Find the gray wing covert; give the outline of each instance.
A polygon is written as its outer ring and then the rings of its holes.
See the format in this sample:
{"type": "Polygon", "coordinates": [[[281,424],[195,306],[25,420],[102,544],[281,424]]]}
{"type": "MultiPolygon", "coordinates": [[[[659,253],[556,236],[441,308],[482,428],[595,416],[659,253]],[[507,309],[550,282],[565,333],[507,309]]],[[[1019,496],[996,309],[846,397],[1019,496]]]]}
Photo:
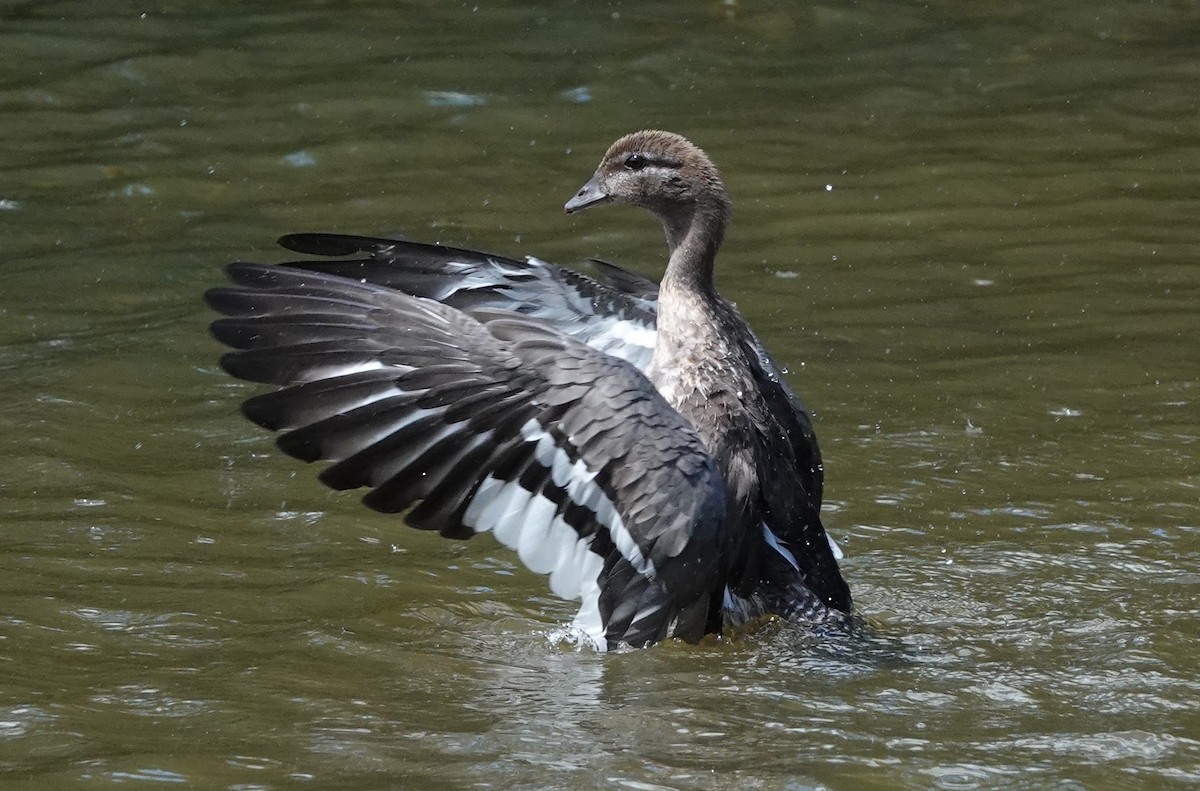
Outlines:
{"type": "Polygon", "coordinates": [[[532,257],[517,260],[497,255],[439,245],[359,236],[309,233],[284,236],[278,242],[291,251],[344,259],[290,261],[287,266],[329,273],[384,286],[416,296],[432,299],[468,313],[478,310],[507,310],[535,319],[600,350],[627,361],[644,371],[653,351],[657,309],[657,287],[652,281],[616,266],[598,261],[592,263],[597,277],[589,277],[532,257]]]}

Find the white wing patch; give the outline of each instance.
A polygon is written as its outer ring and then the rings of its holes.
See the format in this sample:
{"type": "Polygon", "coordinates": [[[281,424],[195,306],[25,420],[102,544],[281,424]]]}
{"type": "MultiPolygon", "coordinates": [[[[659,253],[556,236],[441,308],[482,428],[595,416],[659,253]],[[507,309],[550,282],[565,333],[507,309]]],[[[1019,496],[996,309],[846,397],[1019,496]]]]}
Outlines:
{"type": "Polygon", "coordinates": [[[345,377],[366,372],[380,370],[385,368],[394,367],[401,372],[408,369],[397,366],[389,366],[377,360],[372,360],[352,365],[336,365],[314,366],[304,371],[302,375],[298,376],[292,384],[335,378],[345,377]]]}
{"type": "Polygon", "coordinates": [[[791,551],[781,545],[776,536],[764,522],[761,526],[765,543],[773,549],[785,559],[795,570],[799,571],[799,565],[795,557],[791,551]]]}
{"type": "MultiPolygon", "coordinates": [[[[777,537],[764,522],[761,526],[763,531],[765,542],[773,549],[786,559],[795,569],[799,569],[798,564],[793,554],[779,543],[777,537]]],[[[827,541],[833,555],[836,560],[843,560],[844,554],[840,547],[830,535],[826,533],[827,541]]]]}
{"type": "Polygon", "coordinates": [[[552,437],[535,420],[531,419],[520,428],[522,436],[536,443],[534,454],[537,461],[552,471],[552,481],[554,471],[569,469],[573,475],[566,488],[568,495],[575,504],[587,507],[596,514],[597,521],[608,529],[616,546],[626,560],[642,575],[652,579],[657,575],[653,564],[645,558],[617,512],[615,506],[599,486],[594,483],[595,472],[590,471],[580,462],[572,464],[566,453],[556,445],[552,437]],[[583,473],[579,479],[573,477],[577,470],[583,473]],[[571,486],[576,480],[580,481],[576,486],[571,486]]]}
{"type": "MultiPolygon", "coordinates": [[[[558,506],[541,492],[529,492],[518,480],[506,481],[489,475],[481,482],[462,517],[462,522],[477,532],[491,531],[501,543],[517,552],[523,564],[535,573],[550,574],[549,585],[554,594],[566,599],[581,599],[581,606],[572,626],[599,650],[606,650],[605,626],[599,610],[600,578],[605,558],[591,550],[592,536],[581,538],[573,527],[564,520],[558,506]]],[[[534,445],[533,451],[535,460],[550,471],[550,484],[564,491],[569,501],[592,512],[596,522],[607,529],[617,549],[638,573],[652,580],[657,574],[655,567],[643,554],[623,522],[615,506],[595,480],[596,474],[580,460],[573,462],[536,420],[531,419],[521,426],[521,435],[534,445]]]]}
{"type": "MultiPolygon", "coordinates": [[[[570,549],[555,531],[558,527],[557,506],[550,500],[540,493],[533,496],[524,514],[524,525],[517,539],[516,549],[522,562],[535,573],[547,574],[557,565],[559,554],[570,549]]],[[[563,523],[561,527],[569,528],[563,523]]]]}
{"type": "MultiPolygon", "coordinates": [[[[578,330],[573,327],[574,322],[564,323],[562,315],[557,315],[552,311],[536,311],[531,314],[559,327],[562,331],[573,335],[593,348],[624,360],[644,371],[653,355],[656,339],[656,329],[654,325],[597,312],[597,306],[588,298],[576,293],[564,293],[565,300],[583,319],[578,330]]],[[[553,269],[553,265],[532,256],[527,256],[526,261],[533,265],[553,269]]]]}
{"type": "Polygon", "coordinates": [[[593,578],[599,575],[602,564],[602,557],[590,551],[591,537],[583,539],[575,538],[575,531],[559,519],[562,528],[570,532],[563,540],[569,547],[559,555],[556,565],[550,573],[549,585],[555,595],[568,600],[580,598],[582,594],[581,580],[585,578],[592,563],[600,564],[593,573],[593,578]],[[574,544],[568,543],[574,537],[574,544]]]}
{"type": "Polygon", "coordinates": [[[626,360],[640,370],[645,370],[652,358],[656,340],[656,330],[654,326],[650,326],[631,320],[607,319],[592,321],[597,329],[590,332],[583,339],[590,346],[613,356],[626,360]]]}
{"type": "Polygon", "coordinates": [[[589,552],[589,556],[596,559],[594,575],[590,578],[582,592],[582,604],[572,623],[573,630],[585,637],[599,651],[607,651],[608,646],[604,624],[599,611],[599,598],[601,590],[596,580],[602,568],[603,560],[596,555],[589,552]]]}

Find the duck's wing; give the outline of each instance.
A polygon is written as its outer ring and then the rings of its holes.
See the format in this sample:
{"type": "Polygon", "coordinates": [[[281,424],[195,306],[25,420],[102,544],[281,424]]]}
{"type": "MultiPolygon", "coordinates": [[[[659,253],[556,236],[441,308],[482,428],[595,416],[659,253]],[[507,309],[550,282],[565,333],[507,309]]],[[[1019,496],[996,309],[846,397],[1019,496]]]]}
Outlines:
{"type": "Polygon", "coordinates": [[[590,262],[598,280],[624,293],[643,301],[648,310],[656,312],[659,289],[659,283],[640,274],[623,268],[597,258],[591,258],[590,262]]]}
{"type": "Polygon", "coordinates": [[[575,624],[601,649],[619,643],[641,646],[670,635],[697,640],[708,626],[710,594],[724,584],[725,496],[723,480],[696,433],[633,366],[515,313],[470,316],[449,306],[367,282],[286,267],[238,263],[228,269],[234,286],[209,290],[207,303],[228,317],[212,323],[213,335],[236,350],[222,357],[222,366],[236,377],[283,387],[245,402],[244,411],[252,421],[280,433],[278,446],[300,460],[333,462],[319,477],[333,489],[370,488],[363,502],[382,512],[404,512],[408,524],[459,539],[490,531],[533,571],[550,575],[550,588],[561,597],[583,599],[575,624]]]}
{"type": "Polygon", "coordinates": [[[800,620],[821,620],[827,607],[848,614],[852,605],[851,595],[838,566],[840,551],[822,524],[823,464],[809,413],[800,400],[789,390],[780,370],[755,335],[748,331],[743,340],[760,365],[754,376],[774,427],[760,437],[762,458],[774,459],[788,468],[761,477],[759,495],[763,500],[761,536],[750,539],[756,544],[746,557],[749,568],[742,570],[743,592],[762,601],[767,610],[800,620]]]}
{"type": "Polygon", "coordinates": [[[657,285],[642,276],[603,262],[592,262],[598,277],[592,278],[532,257],[521,261],[487,253],[424,243],[346,235],[308,233],[283,236],[278,243],[291,251],[339,259],[288,261],[287,266],[332,274],[379,285],[446,304],[465,312],[486,309],[508,310],[535,319],[608,354],[619,357],[644,370],[653,353],[657,308],[657,285]]]}
{"type": "Polygon", "coordinates": [[[747,327],[747,345],[761,367],[760,388],[771,411],[785,428],[796,459],[802,487],[819,511],[823,498],[823,464],[819,447],[809,410],[787,385],[783,372],[765,348],[760,339],[747,327]]]}

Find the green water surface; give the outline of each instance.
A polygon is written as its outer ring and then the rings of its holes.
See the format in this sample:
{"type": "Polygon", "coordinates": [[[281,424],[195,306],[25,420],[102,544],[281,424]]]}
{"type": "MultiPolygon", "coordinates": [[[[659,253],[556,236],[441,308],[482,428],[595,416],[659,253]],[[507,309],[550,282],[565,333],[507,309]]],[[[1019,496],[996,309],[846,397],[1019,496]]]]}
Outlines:
{"type": "Polygon", "coordinates": [[[934,3],[628,2],[93,3],[0,3],[0,607],[0,787],[391,788],[602,789],[1191,788],[1200,783],[1200,90],[1200,7],[1191,2],[934,3]],[[736,206],[718,281],[764,338],[814,412],[826,462],[827,524],[848,555],[842,565],[870,634],[822,640],[776,624],[728,641],[603,655],[556,646],[545,636],[574,612],[488,537],[463,544],[420,533],[323,487],[236,411],[258,389],[222,374],[201,297],[230,259],[285,260],[272,241],[287,231],[385,232],[573,264],[595,255],[656,275],[665,260],[661,231],[647,215],[616,207],[566,219],[560,210],[616,136],[644,126],[675,129],[707,149],[723,170],[736,206]]]}

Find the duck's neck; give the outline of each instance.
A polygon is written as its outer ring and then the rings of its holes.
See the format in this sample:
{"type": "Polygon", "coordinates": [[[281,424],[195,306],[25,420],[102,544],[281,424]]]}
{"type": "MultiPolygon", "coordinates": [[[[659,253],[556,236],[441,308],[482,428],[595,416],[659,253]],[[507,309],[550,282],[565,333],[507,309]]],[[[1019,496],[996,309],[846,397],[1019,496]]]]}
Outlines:
{"type": "Polygon", "coordinates": [[[715,256],[723,240],[730,213],[729,203],[722,192],[678,214],[666,214],[661,217],[666,234],[670,257],[660,288],[660,299],[669,299],[687,296],[705,298],[715,296],[714,271],[715,256]]]}
{"type": "Polygon", "coordinates": [[[695,206],[689,211],[676,216],[661,215],[671,255],[659,289],[654,353],[645,373],[669,403],[697,425],[704,422],[702,415],[694,414],[688,400],[702,387],[696,380],[699,366],[706,361],[725,359],[722,319],[726,312],[721,309],[722,302],[716,291],[713,276],[715,257],[722,242],[729,216],[728,203],[714,202],[695,206]]]}

